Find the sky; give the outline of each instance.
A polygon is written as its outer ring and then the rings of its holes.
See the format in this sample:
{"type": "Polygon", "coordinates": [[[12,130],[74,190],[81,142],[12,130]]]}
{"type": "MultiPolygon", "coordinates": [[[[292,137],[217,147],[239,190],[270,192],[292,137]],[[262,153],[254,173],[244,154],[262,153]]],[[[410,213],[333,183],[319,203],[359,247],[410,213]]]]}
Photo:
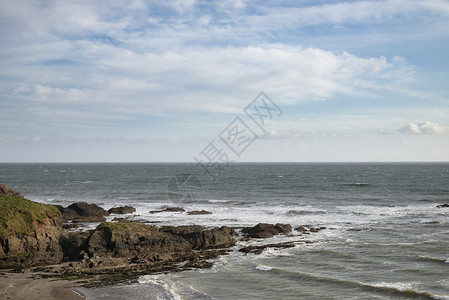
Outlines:
{"type": "Polygon", "coordinates": [[[0,2],[0,162],[176,162],[215,161],[225,155],[229,161],[246,162],[449,161],[449,0],[322,1],[318,0],[281,0],[277,1],[235,0],[208,1],[204,0],[64,1],[15,0],[0,2]]]}

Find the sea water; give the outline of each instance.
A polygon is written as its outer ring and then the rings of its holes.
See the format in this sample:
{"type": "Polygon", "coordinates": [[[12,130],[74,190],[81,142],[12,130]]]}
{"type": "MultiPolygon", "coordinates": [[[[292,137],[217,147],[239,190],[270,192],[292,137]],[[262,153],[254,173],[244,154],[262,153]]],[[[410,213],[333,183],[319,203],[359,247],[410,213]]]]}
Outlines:
{"type": "Polygon", "coordinates": [[[238,242],[229,255],[215,258],[213,268],[142,276],[137,283],[94,289],[82,289],[89,299],[449,299],[449,208],[436,208],[440,204],[449,202],[449,163],[237,163],[227,166],[216,176],[191,164],[0,164],[0,182],[10,186],[32,200],[65,206],[78,200],[95,203],[107,209],[114,206],[131,205],[137,208],[136,213],[125,216],[132,219],[151,221],[163,225],[246,226],[253,226],[259,223],[287,223],[295,227],[302,225],[327,228],[307,236],[293,230],[293,236],[278,236],[268,239],[238,242]],[[281,249],[268,249],[259,255],[240,253],[238,249],[253,244],[276,243],[276,242],[297,241],[295,248],[281,249]],[[187,210],[208,210],[212,215],[188,215],[184,213],[149,213],[168,206],[179,206],[187,210]],[[194,178],[190,185],[195,193],[189,193],[181,185],[188,178],[194,178]]]}

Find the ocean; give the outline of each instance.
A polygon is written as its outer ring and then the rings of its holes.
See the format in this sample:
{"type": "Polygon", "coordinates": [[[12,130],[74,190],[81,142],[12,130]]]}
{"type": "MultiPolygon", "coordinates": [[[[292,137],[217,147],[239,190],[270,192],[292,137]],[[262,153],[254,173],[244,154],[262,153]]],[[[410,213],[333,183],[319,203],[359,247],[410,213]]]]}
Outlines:
{"type": "Polygon", "coordinates": [[[253,226],[259,223],[288,223],[295,227],[305,225],[327,228],[311,235],[302,235],[294,230],[292,236],[277,236],[270,239],[240,241],[230,254],[215,259],[212,269],[206,269],[142,276],[137,283],[92,289],[80,289],[90,299],[449,299],[449,208],[436,208],[438,204],[449,203],[449,163],[233,163],[214,173],[195,164],[181,163],[113,164],[55,164],[26,163],[22,164],[0,164],[0,183],[9,185],[29,199],[45,203],[67,205],[76,201],[85,201],[98,204],[107,209],[119,205],[133,205],[138,211],[128,217],[138,220],[150,220],[162,225],[253,226]],[[275,243],[285,241],[303,241],[291,249],[268,249],[259,255],[240,253],[238,249],[251,244],[275,243]],[[213,214],[190,216],[184,213],[148,213],[168,206],[179,206],[189,210],[208,210],[213,214]]]}

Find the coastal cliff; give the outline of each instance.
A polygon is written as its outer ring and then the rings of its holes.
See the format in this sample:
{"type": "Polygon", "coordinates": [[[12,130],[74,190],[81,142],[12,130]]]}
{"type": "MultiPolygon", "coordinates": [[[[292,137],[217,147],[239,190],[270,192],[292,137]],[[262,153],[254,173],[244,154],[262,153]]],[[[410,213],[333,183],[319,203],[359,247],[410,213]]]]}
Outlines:
{"type": "Polygon", "coordinates": [[[42,204],[25,199],[18,193],[13,191],[6,186],[0,184],[0,268],[11,268],[38,265],[51,264],[61,262],[63,258],[63,250],[60,244],[60,237],[65,233],[61,227],[62,221],[60,211],[53,206],[42,204]]]}

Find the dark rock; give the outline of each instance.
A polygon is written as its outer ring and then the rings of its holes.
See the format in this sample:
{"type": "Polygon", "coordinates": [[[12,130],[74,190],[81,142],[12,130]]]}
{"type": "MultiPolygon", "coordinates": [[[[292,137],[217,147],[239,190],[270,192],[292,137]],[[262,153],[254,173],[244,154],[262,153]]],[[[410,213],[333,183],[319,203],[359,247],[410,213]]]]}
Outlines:
{"type": "Polygon", "coordinates": [[[271,224],[264,223],[260,223],[253,227],[244,227],[242,230],[243,233],[250,237],[255,238],[269,238],[279,234],[285,234],[289,233],[293,230],[292,229],[291,225],[287,224],[281,224],[279,223],[275,225],[271,224]]]}
{"type": "Polygon", "coordinates": [[[93,222],[103,222],[106,220],[104,216],[108,216],[109,214],[107,211],[95,204],[91,204],[84,202],[78,202],[70,205],[66,208],[59,205],[55,206],[61,211],[62,216],[66,221],[73,220],[74,223],[93,222]]]}
{"type": "Polygon", "coordinates": [[[153,214],[157,213],[166,212],[184,212],[186,211],[182,208],[178,207],[168,207],[162,210],[158,210],[150,211],[149,213],[153,214]]]}
{"type": "Polygon", "coordinates": [[[186,214],[191,215],[205,215],[212,214],[212,212],[203,210],[199,211],[190,211],[186,214]]]}
{"type": "Polygon", "coordinates": [[[209,267],[210,263],[204,261],[227,252],[219,248],[232,246],[236,243],[233,237],[235,231],[228,227],[205,229],[201,226],[189,226],[167,227],[159,229],[157,227],[136,222],[124,223],[114,223],[106,222],[99,225],[87,240],[83,249],[86,257],[77,263],[72,263],[71,271],[102,272],[106,270],[118,269],[127,270],[133,269],[156,270],[164,270],[180,267],[172,264],[186,262],[183,268],[202,267],[209,267]]]}
{"type": "Polygon", "coordinates": [[[80,231],[76,232],[67,233],[61,236],[60,240],[60,244],[61,244],[64,257],[67,260],[77,260],[82,259],[88,257],[83,250],[86,246],[88,239],[92,233],[92,231],[80,231]]]}
{"type": "Polygon", "coordinates": [[[318,232],[324,229],[326,229],[326,227],[312,227],[300,226],[294,229],[296,230],[303,233],[303,234],[307,234],[314,233],[318,232]]]}
{"type": "MultiPolygon", "coordinates": [[[[76,211],[72,209],[68,208],[62,208],[64,209],[60,210],[63,218],[68,221],[69,220],[73,220],[80,217],[76,211]]],[[[59,210],[59,207],[58,208],[59,210]]]]}
{"type": "Polygon", "coordinates": [[[78,228],[79,226],[79,224],[71,223],[65,223],[62,225],[63,229],[71,229],[78,228]]]}
{"type": "Polygon", "coordinates": [[[71,209],[75,211],[79,216],[84,217],[95,217],[99,216],[101,217],[110,215],[107,211],[95,204],[91,204],[84,202],[75,202],[66,208],[71,209]]]}
{"type": "Polygon", "coordinates": [[[236,234],[234,229],[226,226],[211,228],[213,229],[205,229],[201,226],[195,225],[191,225],[189,226],[176,226],[178,227],[169,226],[161,228],[161,232],[166,232],[183,238],[191,244],[193,249],[202,249],[223,248],[230,247],[236,244],[233,238],[236,234]]]}
{"type": "Polygon", "coordinates": [[[449,204],[445,203],[444,204],[438,205],[437,204],[437,208],[448,208],[449,206],[449,204]]]}
{"type": "Polygon", "coordinates": [[[128,206],[124,206],[120,207],[115,207],[108,210],[108,213],[113,214],[128,214],[136,212],[136,209],[134,207],[128,206]]]}
{"type": "Polygon", "coordinates": [[[101,216],[78,216],[72,220],[72,223],[97,223],[106,221],[106,218],[101,216]]]}
{"type": "Polygon", "coordinates": [[[134,222],[128,219],[117,217],[115,217],[111,220],[114,222],[120,222],[125,223],[134,222]]]}

